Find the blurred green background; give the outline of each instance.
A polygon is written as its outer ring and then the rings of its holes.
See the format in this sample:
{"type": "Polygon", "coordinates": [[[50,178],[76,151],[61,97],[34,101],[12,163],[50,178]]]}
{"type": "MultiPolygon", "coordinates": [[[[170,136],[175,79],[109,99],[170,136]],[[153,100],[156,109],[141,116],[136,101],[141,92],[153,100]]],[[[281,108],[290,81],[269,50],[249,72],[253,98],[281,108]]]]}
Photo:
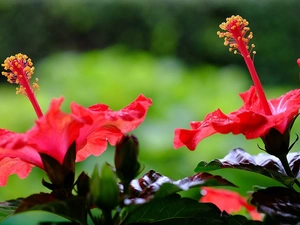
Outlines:
{"type": "MultiPolygon", "coordinates": [[[[45,113],[52,98],[64,96],[63,111],[70,112],[69,106],[72,100],[86,107],[99,102],[107,104],[113,109],[117,110],[129,104],[141,93],[153,99],[153,104],[143,124],[133,132],[140,140],[140,160],[145,166],[144,172],[153,169],[176,180],[191,175],[198,162],[202,160],[210,161],[216,158],[223,158],[232,148],[241,147],[252,154],[261,153],[256,144],[263,146],[260,140],[246,140],[243,136],[225,135],[215,135],[202,141],[194,152],[184,148],[173,150],[173,130],[178,127],[188,128],[190,121],[203,119],[207,113],[220,108],[226,113],[241,107],[241,101],[237,94],[248,89],[252,82],[241,57],[228,52],[228,48],[223,46],[223,41],[217,37],[218,25],[233,14],[238,14],[247,19],[254,34],[253,42],[256,46],[255,64],[262,80],[268,98],[278,97],[291,89],[299,86],[297,59],[300,55],[299,50],[300,23],[299,16],[300,2],[296,0],[285,1],[275,0],[253,0],[237,1],[233,0],[139,1],[105,0],[101,1],[91,0],[68,0],[30,1],[2,0],[0,4],[0,58],[4,59],[8,56],[21,52],[31,57],[36,68],[35,77],[38,77],[41,89],[36,95],[45,113]]],[[[0,84],[0,126],[14,131],[23,132],[30,128],[37,119],[26,97],[14,95],[15,87],[5,82],[5,77],[1,77],[0,84]]],[[[28,178],[21,180],[16,176],[11,176],[6,187],[0,188],[0,201],[22,197],[41,191],[48,191],[41,185],[41,179],[46,177],[42,170],[35,168],[28,178]]],[[[242,171],[225,170],[216,172],[234,183],[240,188],[234,189],[244,195],[255,185],[266,186],[279,184],[265,177],[242,171]]],[[[34,224],[52,219],[64,220],[47,213],[26,213],[8,218],[3,224],[34,224]]],[[[110,147],[100,158],[92,156],[85,161],[77,164],[77,174],[84,170],[90,174],[97,162],[100,166],[106,161],[113,163],[113,148],[110,147]]],[[[200,197],[199,189],[187,193],[196,198],[200,197]]],[[[292,133],[299,133],[300,125],[297,121],[292,133]]],[[[299,144],[295,144],[294,151],[299,148],[299,144]]]]}

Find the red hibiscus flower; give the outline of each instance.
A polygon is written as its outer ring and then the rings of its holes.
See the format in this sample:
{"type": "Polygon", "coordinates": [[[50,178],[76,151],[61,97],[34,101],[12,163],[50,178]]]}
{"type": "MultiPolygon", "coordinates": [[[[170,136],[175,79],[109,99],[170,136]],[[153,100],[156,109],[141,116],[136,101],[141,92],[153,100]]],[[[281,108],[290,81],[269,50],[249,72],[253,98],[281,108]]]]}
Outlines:
{"type": "Polygon", "coordinates": [[[74,115],[80,118],[89,118],[92,122],[83,126],[80,130],[80,134],[77,140],[77,158],[76,156],[77,161],[83,160],[87,157],[92,154],[97,156],[101,154],[107,147],[107,142],[114,146],[122,138],[124,133],[127,133],[133,130],[141,124],[144,120],[149,107],[151,105],[152,101],[141,94],[136,100],[129,105],[122,109],[118,111],[114,111],[110,109],[107,105],[102,104],[98,104],[85,108],[75,103],[72,103],[71,107],[73,115],[74,115]]]}
{"type": "Polygon", "coordinates": [[[2,129],[0,131],[0,162],[1,180],[0,184],[1,186],[5,185],[9,175],[13,173],[18,174],[20,178],[25,178],[31,170],[31,166],[37,166],[44,169],[44,166],[40,154],[43,153],[55,159],[60,163],[62,163],[65,155],[69,147],[79,136],[79,129],[87,122],[79,118],[77,118],[71,114],[67,114],[60,111],[60,106],[63,100],[63,98],[52,100],[48,112],[37,120],[36,125],[31,129],[24,133],[16,133],[2,129]],[[2,163],[7,161],[8,158],[15,159],[8,163],[2,163]]]}
{"type": "Polygon", "coordinates": [[[300,106],[300,89],[293,90],[278,98],[269,100],[268,103],[273,114],[267,116],[261,106],[260,100],[257,95],[255,87],[252,86],[247,92],[240,94],[244,104],[241,108],[226,115],[219,109],[209,114],[200,122],[191,122],[191,130],[181,129],[176,129],[174,143],[175,149],[185,145],[191,150],[194,150],[199,142],[203,139],[215,133],[228,134],[226,133],[243,134],[248,140],[265,136],[272,127],[283,134],[289,124],[298,113],[300,106]]]}
{"type": "Polygon", "coordinates": [[[247,203],[246,198],[239,195],[238,193],[231,191],[223,189],[219,189],[207,187],[203,187],[202,190],[203,197],[200,200],[200,202],[207,203],[212,203],[216,205],[220,210],[225,211],[230,214],[231,213],[236,213],[240,212],[243,208],[247,211],[253,220],[262,220],[262,215],[257,212],[255,207],[247,203]]]}
{"type": "MultiPolygon", "coordinates": [[[[141,94],[133,103],[118,111],[113,111],[106,105],[102,104],[98,104],[85,108],[75,103],[71,104],[72,113],[68,114],[61,111],[60,108],[64,98],[54,99],[51,103],[48,111],[44,116],[40,110],[35,110],[39,118],[33,128],[24,133],[15,133],[4,129],[0,129],[0,172],[1,170],[0,186],[5,185],[9,175],[15,173],[21,178],[25,178],[31,170],[32,165],[45,169],[40,153],[47,155],[54,159],[61,164],[63,163],[66,153],[73,142],[76,142],[76,161],[81,161],[85,159],[90,155],[100,155],[107,147],[107,142],[114,145],[122,138],[124,134],[133,130],[141,124],[144,120],[149,107],[152,101],[141,94]]],[[[27,83],[34,71],[29,69],[32,65],[31,60],[26,56],[19,54],[14,57],[6,59],[4,66],[13,72],[6,72],[2,74],[6,76],[14,83],[21,84],[16,75],[23,72],[23,76],[20,76],[20,79],[26,78],[27,83]],[[28,77],[28,71],[32,71],[28,77]],[[22,71],[19,67],[23,68],[22,71]]],[[[27,97],[34,96],[33,92],[28,83],[27,88],[23,89],[21,85],[19,90],[27,90],[25,93],[27,97]]],[[[31,102],[36,105],[35,109],[40,109],[35,97],[31,102]]]]}
{"type": "Polygon", "coordinates": [[[237,54],[242,55],[252,78],[254,86],[240,95],[245,104],[239,109],[226,115],[219,109],[209,114],[200,122],[190,122],[191,130],[183,129],[175,129],[174,147],[178,148],[182,146],[187,146],[190,150],[194,150],[199,142],[203,139],[215,133],[220,133],[225,134],[229,133],[238,134],[243,134],[247,139],[251,139],[260,137],[264,141],[265,147],[267,152],[276,156],[284,156],[290,150],[289,143],[289,136],[290,130],[299,110],[300,104],[300,89],[291,91],[280,97],[272,100],[267,100],[252,60],[250,53],[255,54],[256,52],[252,51],[255,46],[252,43],[250,51],[248,45],[253,36],[252,32],[248,33],[250,29],[246,20],[239,16],[233,16],[225,20],[227,21],[219,26],[225,32],[218,32],[219,37],[224,37],[225,40],[224,45],[229,45],[229,50],[237,54]]]}

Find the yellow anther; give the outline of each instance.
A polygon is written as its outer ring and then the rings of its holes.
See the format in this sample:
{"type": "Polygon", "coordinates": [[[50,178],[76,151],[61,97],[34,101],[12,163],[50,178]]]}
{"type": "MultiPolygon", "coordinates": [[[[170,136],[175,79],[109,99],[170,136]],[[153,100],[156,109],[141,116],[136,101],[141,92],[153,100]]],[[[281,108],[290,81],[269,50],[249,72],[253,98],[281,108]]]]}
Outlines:
{"type": "MultiPolygon", "coordinates": [[[[11,83],[19,84],[20,85],[19,89],[18,87],[16,93],[21,93],[26,95],[26,89],[24,86],[28,87],[29,83],[30,78],[31,79],[35,69],[31,60],[31,59],[27,57],[29,56],[19,53],[14,56],[7,57],[2,65],[5,68],[3,69],[9,71],[7,72],[2,72],[2,75],[7,77],[7,81],[11,83]]],[[[32,85],[33,90],[37,90],[38,85],[36,83],[32,85]]]]}
{"type": "Polygon", "coordinates": [[[7,77],[8,82],[12,83],[19,84],[19,86],[16,90],[16,94],[20,94],[20,93],[28,97],[38,117],[39,118],[43,116],[43,114],[35,96],[34,91],[39,89],[39,87],[37,83],[37,78],[33,83],[31,87],[30,83],[30,79],[31,79],[34,72],[34,69],[33,64],[30,58],[26,55],[20,53],[13,56],[7,57],[2,65],[7,72],[2,72],[2,76],[3,75],[7,77]]]}
{"type": "MultiPolygon", "coordinates": [[[[245,56],[246,57],[248,57],[247,49],[249,49],[248,45],[250,40],[253,38],[253,33],[248,31],[250,31],[250,29],[248,26],[248,21],[242,18],[242,17],[238,15],[234,16],[234,15],[226,19],[226,22],[221,23],[219,26],[222,30],[223,31],[218,31],[217,34],[220,38],[224,38],[224,44],[225,46],[229,45],[230,46],[229,51],[233,51],[235,54],[239,53],[245,56]]],[[[250,53],[255,46],[252,43],[250,53]]]]}
{"type": "Polygon", "coordinates": [[[40,89],[39,85],[35,82],[32,84],[32,88],[35,90],[40,90],[40,89]]]}
{"type": "Polygon", "coordinates": [[[22,86],[18,87],[20,88],[16,88],[16,94],[22,94],[26,96],[26,88],[25,88],[22,86]]]}

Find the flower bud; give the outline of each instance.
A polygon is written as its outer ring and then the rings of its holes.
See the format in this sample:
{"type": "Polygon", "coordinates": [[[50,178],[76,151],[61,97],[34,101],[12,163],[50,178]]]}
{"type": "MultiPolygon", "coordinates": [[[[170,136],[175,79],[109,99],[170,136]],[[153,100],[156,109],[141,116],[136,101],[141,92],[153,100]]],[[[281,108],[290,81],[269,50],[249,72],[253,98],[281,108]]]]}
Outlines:
{"type": "Polygon", "coordinates": [[[287,126],[283,134],[274,128],[271,128],[267,133],[262,139],[265,145],[265,148],[266,152],[279,158],[286,156],[298,139],[290,146],[290,132],[294,123],[294,122],[298,116],[297,114],[287,126]]]}
{"type": "Polygon", "coordinates": [[[117,174],[123,183],[130,183],[130,181],[134,179],[139,172],[140,168],[140,163],[139,165],[138,158],[139,146],[138,141],[136,137],[132,135],[127,135],[129,136],[124,136],[121,140],[116,146],[115,156],[114,160],[117,174]]]}
{"type": "Polygon", "coordinates": [[[88,175],[84,172],[82,172],[79,176],[76,182],[77,191],[79,196],[86,196],[90,189],[89,182],[90,184],[90,179],[88,175]]]}
{"type": "Polygon", "coordinates": [[[101,170],[101,174],[99,175],[97,164],[95,167],[90,181],[90,183],[91,203],[94,204],[101,209],[105,211],[108,211],[113,209],[118,205],[120,201],[120,196],[119,198],[120,192],[119,187],[117,182],[117,178],[114,172],[111,167],[111,166],[107,164],[108,163],[104,164],[101,170]]]}
{"type": "Polygon", "coordinates": [[[289,149],[289,134],[288,137],[285,135],[280,133],[280,132],[273,128],[272,127],[269,131],[262,139],[265,145],[265,148],[266,152],[277,157],[282,156],[280,155],[285,155],[288,153],[289,149]]]}

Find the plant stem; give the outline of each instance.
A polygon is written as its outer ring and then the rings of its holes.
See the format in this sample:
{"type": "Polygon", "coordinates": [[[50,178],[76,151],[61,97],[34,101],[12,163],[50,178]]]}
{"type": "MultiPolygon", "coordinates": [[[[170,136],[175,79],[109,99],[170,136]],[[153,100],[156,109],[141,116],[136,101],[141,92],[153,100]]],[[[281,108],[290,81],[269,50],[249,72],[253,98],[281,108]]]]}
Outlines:
{"type": "Polygon", "coordinates": [[[120,219],[120,213],[122,209],[119,207],[117,207],[116,212],[113,217],[113,224],[118,225],[122,222],[120,219]]]}
{"type": "Polygon", "coordinates": [[[126,196],[129,194],[129,187],[131,180],[130,181],[126,180],[124,181],[123,182],[123,195],[126,196]]]}
{"type": "Polygon", "coordinates": [[[94,225],[97,225],[98,223],[95,218],[92,214],[90,209],[88,206],[87,209],[88,214],[90,217],[94,225]]]}
{"type": "Polygon", "coordinates": [[[299,188],[300,188],[300,183],[295,176],[291,170],[291,169],[288,163],[286,155],[281,156],[277,157],[279,158],[288,176],[295,178],[295,181],[294,181],[299,188]]]}
{"type": "Polygon", "coordinates": [[[110,210],[104,210],[103,208],[102,213],[102,224],[109,225],[113,225],[112,215],[112,211],[110,210]]]}

